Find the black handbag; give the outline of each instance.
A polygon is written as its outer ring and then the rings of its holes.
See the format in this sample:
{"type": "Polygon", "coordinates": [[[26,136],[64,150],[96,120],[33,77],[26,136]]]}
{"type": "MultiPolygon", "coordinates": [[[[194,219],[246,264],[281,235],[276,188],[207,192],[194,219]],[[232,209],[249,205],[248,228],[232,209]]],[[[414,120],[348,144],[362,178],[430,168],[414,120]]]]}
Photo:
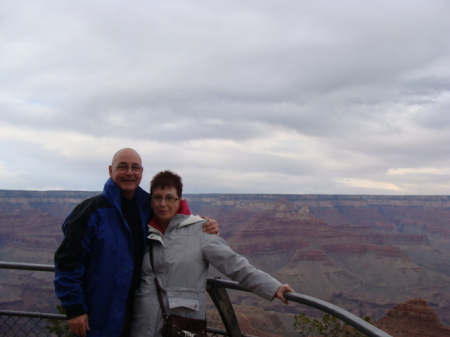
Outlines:
{"type": "Polygon", "coordinates": [[[185,317],[177,315],[172,315],[164,318],[164,325],[162,334],[166,337],[207,337],[206,328],[206,320],[190,318],[185,317]]]}
{"type": "Polygon", "coordinates": [[[154,279],[156,285],[158,297],[162,313],[164,320],[164,324],[162,334],[165,337],[207,337],[206,326],[207,328],[207,323],[205,319],[197,319],[185,317],[173,314],[174,315],[167,316],[160,291],[164,291],[160,286],[159,282],[157,278],[153,263],[152,245],[150,240],[149,250],[150,260],[153,271],[155,276],[154,279]]]}

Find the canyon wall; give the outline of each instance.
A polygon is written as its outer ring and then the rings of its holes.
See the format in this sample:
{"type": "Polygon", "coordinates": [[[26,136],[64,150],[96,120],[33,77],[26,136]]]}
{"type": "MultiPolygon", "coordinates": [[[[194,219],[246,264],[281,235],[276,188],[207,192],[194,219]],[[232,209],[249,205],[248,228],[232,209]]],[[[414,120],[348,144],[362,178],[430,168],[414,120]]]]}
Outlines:
{"type": "MultiPolygon", "coordinates": [[[[421,298],[435,311],[440,322],[450,326],[450,196],[363,196],[341,195],[267,195],[189,194],[184,196],[188,201],[193,212],[218,220],[221,234],[234,250],[247,257],[253,264],[292,286],[298,292],[325,300],[341,307],[359,316],[369,315],[376,319],[384,317],[389,309],[415,298],[421,298]]],[[[62,239],[61,225],[64,219],[78,203],[99,192],[53,191],[0,191],[0,261],[53,264],[53,253],[62,239]]],[[[0,270],[0,305],[4,309],[53,311],[58,300],[54,299],[52,277],[47,273],[0,270]]],[[[287,320],[281,324],[292,326],[292,315],[299,313],[299,306],[285,306],[276,302],[268,302],[241,294],[231,294],[242,315],[249,317],[257,312],[246,309],[249,303],[268,313],[275,311],[286,313],[285,318],[271,318],[275,320],[287,320]]],[[[211,276],[218,273],[212,269],[211,276]]],[[[304,312],[310,309],[301,307],[304,312]]]]}

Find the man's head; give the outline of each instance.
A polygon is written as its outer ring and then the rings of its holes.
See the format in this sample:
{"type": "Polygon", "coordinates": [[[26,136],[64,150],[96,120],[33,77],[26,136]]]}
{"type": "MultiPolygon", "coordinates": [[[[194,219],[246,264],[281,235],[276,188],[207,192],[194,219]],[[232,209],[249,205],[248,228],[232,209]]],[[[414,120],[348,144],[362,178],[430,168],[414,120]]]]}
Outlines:
{"type": "Polygon", "coordinates": [[[121,193],[124,198],[131,199],[133,198],[135,191],[138,188],[142,178],[143,170],[141,156],[133,149],[129,148],[125,148],[120,150],[115,154],[109,167],[109,175],[116,185],[121,189],[121,193]]]}

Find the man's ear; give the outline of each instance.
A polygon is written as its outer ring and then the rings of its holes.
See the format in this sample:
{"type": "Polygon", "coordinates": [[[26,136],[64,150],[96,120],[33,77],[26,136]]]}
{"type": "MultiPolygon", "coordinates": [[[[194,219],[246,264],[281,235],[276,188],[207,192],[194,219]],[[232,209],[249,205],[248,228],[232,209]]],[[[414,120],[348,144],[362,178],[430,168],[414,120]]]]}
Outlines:
{"type": "Polygon", "coordinates": [[[108,172],[109,170],[109,176],[112,177],[112,165],[109,165],[108,172]]]}

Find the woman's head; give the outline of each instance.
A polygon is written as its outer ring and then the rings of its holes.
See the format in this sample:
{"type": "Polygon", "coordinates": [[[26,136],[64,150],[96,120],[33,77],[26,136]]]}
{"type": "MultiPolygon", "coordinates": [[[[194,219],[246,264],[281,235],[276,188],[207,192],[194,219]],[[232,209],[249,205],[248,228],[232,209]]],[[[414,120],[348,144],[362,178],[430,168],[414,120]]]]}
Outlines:
{"type": "Polygon", "coordinates": [[[160,224],[164,227],[167,227],[171,219],[176,215],[180,205],[180,199],[182,195],[182,186],[183,188],[182,180],[180,176],[170,171],[162,171],[153,177],[150,185],[151,199],[151,205],[155,215],[158,219],[160,224]]]}
{"type": "Polygon", "coordinates": [[[151,181],[150,186],[150,193],[153,194],[154,189],[159,188],[164,189],[170,187],[174,187],[177,193],[176,197],[181,198],[182,194],[183,187],[182,178],[177,174],[171,171],[167,170],[166,171],[162,171],[155,175],[151,181]]]}

